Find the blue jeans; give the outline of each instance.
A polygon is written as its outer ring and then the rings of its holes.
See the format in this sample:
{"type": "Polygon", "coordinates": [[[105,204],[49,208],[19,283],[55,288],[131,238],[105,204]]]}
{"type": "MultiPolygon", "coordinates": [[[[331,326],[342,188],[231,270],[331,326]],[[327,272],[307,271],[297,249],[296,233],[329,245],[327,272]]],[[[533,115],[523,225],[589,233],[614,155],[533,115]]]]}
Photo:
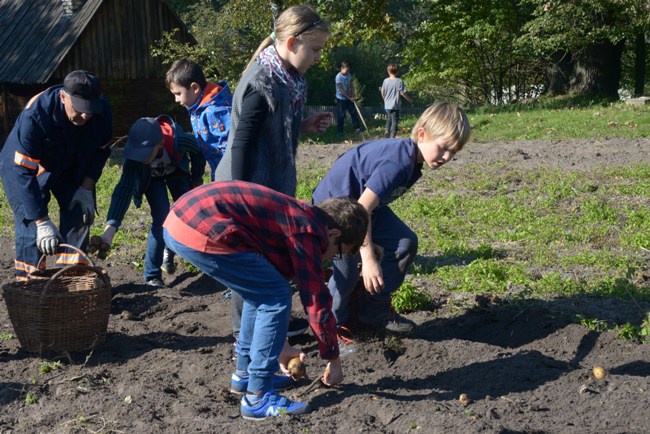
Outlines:
{"type": "Polygon", "coordinates": [[[237,342],[236,350],[238,355],[236,369],[249,372],[248,392],[253,393],[272,391],[272,377],[279,368],[278,358],[285,342],[291,308],[292,291],[289,283],[265,257],[255,252],[245,252],[229,254],[210,254],[199,252],[180,243],[173,238],[168,231],[164,229],[164,239],[170,249],[191,263],[205,273],[240,295],[244,301],[240,331],[237,342]]]}
{"type": "Polygon", "coordinates": [[[386,109],[387,121],[386,120],[385,132],[390,135],[391,138],[395,138],[397,131],[399,119],[399,110],[394,110],[386,109]]]}
{"type": "Polygon", "coordinates": [[[344,131],[344,125],[346,110],[350,115],[351,121],[354,129],[356,130],[360,128],[360,121],[353,101],[348,99],[343,100],[336,98],[337,106],[337,134],[342,135],[344,131]]]}
{"type": "MultiPolygon", "coordinates": [[[[408,268],[416,257],[418,242],[416,234],[403,222],[399,219],[389,207],[383,206],[374,211],[371,218],[372,236],[373,243],[384,248],[383,258],[380,264],[383,274],[384,286],[379,294],[369,294],[363,305],[362,310],[373,311],[373,315],[379,315],[388,317],[392,293],[398,289],[403,282],[408,268]]],[[[333,274],[328,283],[328,287],[333,298],[333,311],[339,327],[347,323],[349,315],[349,299],[360,277],[358,266],[360,255],[343,255],[343,259],[333,260],[333,274]]]]}
{"type": "Polygon", "coordinates": [[[160,268],[162,264],[165,245],[163,238],[163,224],[169,211],[170,205],[169,198],[167,192],[168,188],[174,201],[191,189],[191,181],[189,176],[183,172],[177,171],[169,175],[158,177],[151,177],[149,186],[145,192],[145,196],[149,204],[151,212],[152,222],[148,235],[144,267],[144,277],[145,281],[162,277],[162,272],[160,268]]]}

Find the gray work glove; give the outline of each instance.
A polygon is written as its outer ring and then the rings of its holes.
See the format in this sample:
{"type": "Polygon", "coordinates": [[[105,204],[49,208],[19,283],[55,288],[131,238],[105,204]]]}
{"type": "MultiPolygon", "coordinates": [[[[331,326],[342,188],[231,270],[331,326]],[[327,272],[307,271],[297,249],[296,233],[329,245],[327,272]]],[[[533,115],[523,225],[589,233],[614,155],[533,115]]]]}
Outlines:
{"type": "Polygon", "coordinates": [[[83,223],[86,225],[92,225],[94,221],[95,209],[95,202],[93,192],[92,190],[88,190],[82,187],[79,187],[74,194],[72,199],[70,203],[69,210],[73,209],[75,205],[79,205],[81,209],[83,216],[83,223]]]}
{"type": "Polygon", "coordinates": [[[57,228],[50,219],[36,223],[37,233],[37,238],[36,243],[39,250],[46,255],[55,255],[61,236],[57,228]]]}

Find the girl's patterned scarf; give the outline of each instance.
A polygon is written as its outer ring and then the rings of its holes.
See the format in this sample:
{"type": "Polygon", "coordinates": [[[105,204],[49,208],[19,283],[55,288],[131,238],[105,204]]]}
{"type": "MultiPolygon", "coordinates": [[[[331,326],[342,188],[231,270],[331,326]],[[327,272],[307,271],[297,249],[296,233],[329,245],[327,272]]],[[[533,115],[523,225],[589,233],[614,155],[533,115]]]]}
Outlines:
{"type": "Polygon", "coordinates": [[[270,70],[272,78],[276,81],[287,86],[289,90],[293,111],[295,115],[302,115],[302,109],[306,102],[307,93],[305,77],[294,69],[287,69],[274,46],[272,45],[262,51],[258,57],[257,61],[262,65],[268,66],[270,70]]]}

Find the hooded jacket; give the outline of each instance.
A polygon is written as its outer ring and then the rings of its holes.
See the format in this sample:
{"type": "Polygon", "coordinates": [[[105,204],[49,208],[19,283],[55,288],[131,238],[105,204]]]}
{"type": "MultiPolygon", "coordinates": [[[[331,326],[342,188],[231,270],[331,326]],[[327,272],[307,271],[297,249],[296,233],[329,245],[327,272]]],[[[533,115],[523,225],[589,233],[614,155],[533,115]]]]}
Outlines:
{"type": "Polygon", "coordinates": [[[216,84],[208,82],[201,97],[193,106],[188,108],[192,127],[200,149],[214,171],[225,151],[230,129],[230,114],[232,107],[232,94],[226,80],[216,84]]]}

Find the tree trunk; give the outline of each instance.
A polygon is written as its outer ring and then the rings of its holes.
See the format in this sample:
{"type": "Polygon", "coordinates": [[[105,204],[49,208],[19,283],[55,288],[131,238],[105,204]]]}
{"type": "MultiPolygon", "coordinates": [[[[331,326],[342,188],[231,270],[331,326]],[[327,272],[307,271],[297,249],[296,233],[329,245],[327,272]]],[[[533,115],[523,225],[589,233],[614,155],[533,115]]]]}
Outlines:
{"type": "Polygon", "coordinates": [[[574,56],[575,64],[568,91],[583,94],[597,96],[602,96],[613,99],[618,99],[618,92],[621,75],[621,59],[625,42],[624,40],[615,45],[607,41],[589,46],[574,56]]]}
{"type": "Polygon", "coordinates": [[[641,31],[636,34],[635,49],[635,68],[634,66],[635,74],[634,73],[635,81],[635,88],[634,95],[637,97],[644,95],[645,74],[646,60],[646,49],[645,34],[641,31]]]}
{"type": "Polygon", "coordinates": [[[561,52],[557,52],[552,55],[549,64],[545,67],[546,85],[545,93],[552,95],[562,95],[567,93],[569,88],[569,80],[573,66],[571,62],[571,56],[567,53],[561,52]]]}

